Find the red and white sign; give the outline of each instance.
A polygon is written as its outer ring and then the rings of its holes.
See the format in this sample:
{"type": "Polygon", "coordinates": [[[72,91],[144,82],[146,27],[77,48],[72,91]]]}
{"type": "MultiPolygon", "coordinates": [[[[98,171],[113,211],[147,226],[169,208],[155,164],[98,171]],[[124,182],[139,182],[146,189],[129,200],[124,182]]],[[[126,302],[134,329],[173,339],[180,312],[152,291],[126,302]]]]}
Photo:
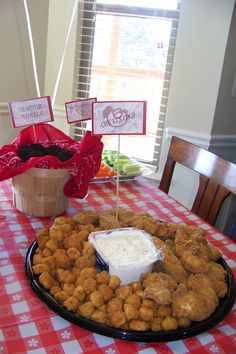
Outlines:
{"type": "Polygon", "coordinates": [[[36,124],[53,121],[54,119],[51,105],[51,101],[49,96],[44,96],[46,97],[42,97],[25,100],[15,101],[9,103],[9,109],[13,127],[16,128],[24,126],[36,124]]]}
{"type": "Polygon", "coordinates": [[[89,98],[91,99],[75,100],[77,101],[66,102],[65,105],[66,110],[67,120],[69,124],[71,123],[92,119],[92,103],[97,101],[97,99],[95,98],[89,98]]]}
{"type": "Polygon", "coordinates": [[[114,134],[121,135],[144,135],[146,132],[146,101],[102,101],[100,102],[96,102],[92,104],[92,131],[94,135],[110,135],[114,134]]]}

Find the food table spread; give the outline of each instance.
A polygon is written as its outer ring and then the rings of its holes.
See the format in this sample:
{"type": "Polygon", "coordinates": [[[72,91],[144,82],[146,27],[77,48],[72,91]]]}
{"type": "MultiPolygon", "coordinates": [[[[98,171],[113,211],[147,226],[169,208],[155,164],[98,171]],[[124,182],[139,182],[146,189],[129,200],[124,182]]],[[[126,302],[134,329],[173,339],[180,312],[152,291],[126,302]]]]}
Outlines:
{"type": "MultiPolygon", "coordinates": [[[[141,354],[166,353],[236,353],[236,309],[235,305],[219,324],[194,336],[173,341],[161,342],[130,341],[103,335],[86,329],[72,323],[54,312],[35,294],[30,285],[24,267],[26,254],[35,239],[37,231],[52,224],[54,218],[39,218],[28,216],[16,210],[12,203],[12,189],[11,180],[0,182],[0,272],[1,276],[0,299],[0,353],[59,353],[99,353],[116,354],[137,353],[141,354]]],[[[179,224],[184,224],[199,226],[206,231],[208,241],[220,249],[227,264],[235,275],[236,271],[236,244],[199,218],[169,196],[159,190],[155,184],[146,178],[141,177],[135,180],[127,181],[120,181],[119,198],[119,207],[136,212],[148,212],[157,219],[179,224]]],[[[94,210],[101,212],[116,208],[116,184],[114,180],[110,182],[94,182],[90,184],[87,197],[83,200],[71,198],[65,216],[72,216],[83,210],[94,210]]]]}

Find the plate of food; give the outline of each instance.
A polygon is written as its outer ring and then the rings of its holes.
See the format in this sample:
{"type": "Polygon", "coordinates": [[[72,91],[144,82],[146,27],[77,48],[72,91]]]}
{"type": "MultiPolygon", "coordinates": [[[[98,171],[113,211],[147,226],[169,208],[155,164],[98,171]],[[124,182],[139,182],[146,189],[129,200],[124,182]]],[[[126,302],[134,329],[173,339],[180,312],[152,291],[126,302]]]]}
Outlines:
{"type": "Polygon", "coordinates": [[[160,222],[146,213],[140,215],[119,208],[119,221],[116,221],[115,212],[98,213],[91,211],[80,212],[71,218],[63,217],[56,218],[50,228],[39,230],[34,241],[28,250],[25,262],[25,269],[30,285],[40,299],[53,311],[63,318],[78,326],[106,336],[137,342],[158,342],[178,340],[197,335],[217,325],[231,310],[235,300],[236,291],[235,280],[232,272],[222,256],[219,250],[209,243],[205,236],[205,231],[197,227],[160,222]],[[155,262],[151,270],[129,283],[123,284],[117,274],[110,275],[108,270],[97,267],[97,257],[94,245],[88,240],[91,233],[103,230],[108,230],[130,227],[144,230],[150,235],[156,248],[163,253],[163,258],[155,262]]]}
{"type": "Polygon", "coordinates": [[[147,175],[153,171],[144,164],[139,162],[133,158],[126,156],[128,155],[121,154],[120,153],[118,157],[118,152],[114,150],[104,150],[102,154],[102,160],[100,168],[94,179],[97,183],[98,180],[103,181],[116,179],[118,170],[119,170],[119,180],[130,180],[134,179],[139,176],[144,174],[147,175]]]}

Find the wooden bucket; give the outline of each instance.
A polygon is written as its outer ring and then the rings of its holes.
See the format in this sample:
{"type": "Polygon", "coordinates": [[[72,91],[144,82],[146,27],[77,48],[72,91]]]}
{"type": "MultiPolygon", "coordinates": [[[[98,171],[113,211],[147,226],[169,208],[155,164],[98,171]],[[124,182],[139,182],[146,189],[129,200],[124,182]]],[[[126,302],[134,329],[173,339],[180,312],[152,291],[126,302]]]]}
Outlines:
{"type": "Polygon", "coordinates": [[[56,216],[64,212],[68,203],[68,198],[65,197],[63,188],[65,184],[69,179],[70,175],[67,169],[50,169],[32,168],[12,178],[13,194],[13,203],[17,210],[30,215],[38,217],[56,216]]]}

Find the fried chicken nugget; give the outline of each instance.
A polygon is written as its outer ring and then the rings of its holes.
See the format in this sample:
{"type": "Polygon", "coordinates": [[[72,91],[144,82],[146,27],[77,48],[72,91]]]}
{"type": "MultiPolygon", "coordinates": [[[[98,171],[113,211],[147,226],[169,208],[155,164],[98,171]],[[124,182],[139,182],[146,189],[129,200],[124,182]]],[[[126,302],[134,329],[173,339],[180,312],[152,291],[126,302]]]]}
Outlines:
{"type": "Polygon", "coordinates": [[[104,230],[120,228],[126,226],[125,223],[121,222],[122,221],[117,221],[115,216],[105,215],[104,214],[99,216],[99,226],[104,230]]]}
{"type": "Polygon", "coordinates": [[[208,308],[208,302],[203,294],[197,292],[192,290],[188,290],[186,284],[181,283],[173,294],[172,311],[173,315],[176,319],[185,318],[189,319],[191,321],[195,321],[199,322],[205,319],[211,315],[211,313],[208,308]]]}
{"type": "Polygon", "coordinates": [[[164,247],[161,249],[163,253],[163,260],[158,261],[159,266],[163,272],[171,276],[178,282],[182,281],[186,279],[188,275],[181,262],[173,253],[171,250],[166,247],[164,247]]]}
{"type": "Polygon", "coordinates": [[[186,283],[188,289],[193,290],[205,296],[206,304],[209,314],[213,313],[219,303],[217,294],[216,293],[213,285],[209,277],[203,274],[194,274],[190,275],[186,283]]]}
{"type": "Polygon", "coordinates": [[[208,254],[210,261],[215,261],[221,257],[222,255],[220,250],[216,247],[210,244],[209,243],[207,247],[208,251],[208,254]]]}
{"type": "Polygon", "coordinates": [[[150,329],[150,323],[148,322],[137,319],[137,320],[134,319],[129,322],[129,327],[131,330],[140,331],[146,331],[150,329]]]}
{"type": "Polygon", "coordinates": [[[226,276],[227,272],[226,271],[221,264],[214,262],[210,262],[209,265],[209,269],[207,273],[205,274],[208,276],[212,283],[213,287],[220,298],[222,298],[227,294],[228,290],[228,286],[226,280],[226,276]]]}
{"type": "Polygon", "coordinates": [[[80,277],[84,279],[89,278],[95,278],[96,280],[97,270],[95,267],[86,267],[82,269],[80,275],[80,277]]]}
{"type": "Polygon", "coordinates": [[[87,210],[85,211],[80,212],[73,216],[73,220],[77,223],[82,224],[90,224],[97,225],[99,216],[99,214],[94,211],[87,210]]]}
{"type": "Polygon", "coordinates": [[[167,305],[171,304],[172,300],[171,296],[173,291],[175,290],[177,286],[177,282],[170,276],[166,274],[162,273],[148,273],[144,280],[143,281],[144,290],[144,294],[149,298],[153,299],[157,304],[162,305],[167,305]]]}

